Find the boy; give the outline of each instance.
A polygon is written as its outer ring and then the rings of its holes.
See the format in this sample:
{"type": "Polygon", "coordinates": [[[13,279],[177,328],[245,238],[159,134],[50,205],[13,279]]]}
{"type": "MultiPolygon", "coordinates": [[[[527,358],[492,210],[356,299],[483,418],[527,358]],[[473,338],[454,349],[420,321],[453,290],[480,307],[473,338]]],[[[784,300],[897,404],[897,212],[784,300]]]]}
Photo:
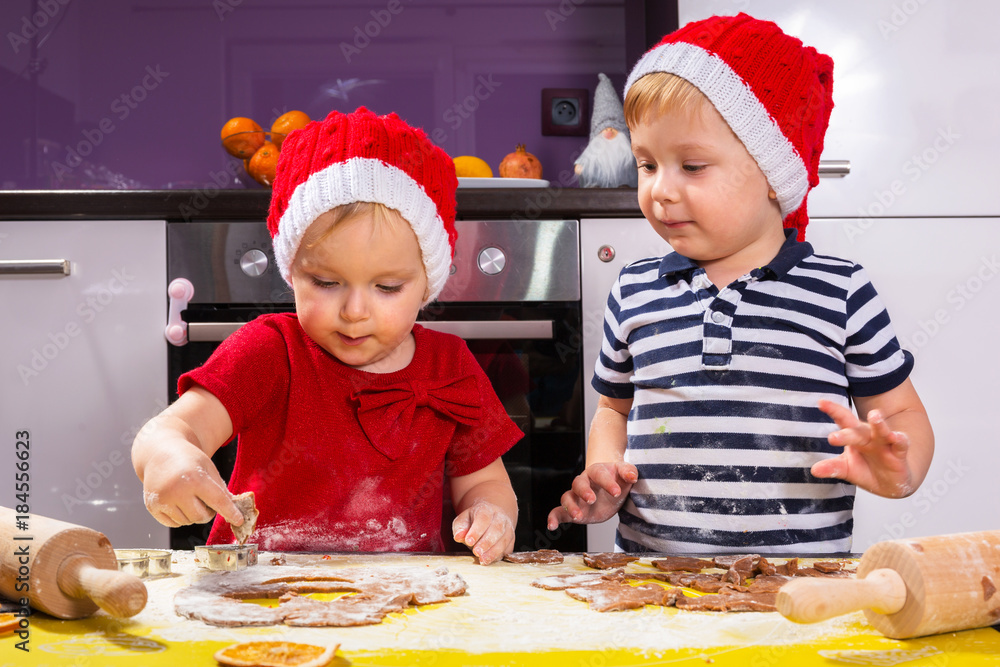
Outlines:
{"type": "Polygon", "coordinates": [[[394,114],[379,117],[362,107],[352,114],[335,112],[290,134],[283,144],[268,217],[278,268],[295,295],[296,314],[261,315],[227,339],[204,366],[179,378],[179,399],[141,431],[134,442],[132,456],[149,511],[168,527],[215,519],[208,543],[233,542],[231,526],[243,523],[230,495],[253,490],[260,514],[254,537],[261,549],[307,551],[440,551],[443,484],[448,482],[457,513],[451,532],[487,565],[512,551],[517,513],[516,500],[500,456],[523,436],[505,412],[481,368],[461,339],[416,326],[417,312],[440,293],[448,276],[455,243],[455,170],[450,157],[394,114]],[[227,490],[209,457],[236,432],[239,436],[235,468],[227,490]]]}
{"type": "Polygon", "coordinates": [[[609,297],[604,341],[592,384],[602,396],[591,428],[586,468],[548,517],[550,530],[560,522],[599,523],[620,510],[617,551],[821,553],[850,551],[855,485],[888,498],[913,494],[925,476],[933,454],[933,437],[926,413],[908,377],[914,360],[896,341],[886,312],[860,265],[815,253],[802,239],[807,222],[806,195],[818,182],[817,167],[832,105],[832,61],[771,24],[742,14],[692,23],[666,37],[640,59],[626,82],[625,111],[639,174],[638,196],[641,210],[654,229],[676,251],[663,258],[638,261],[624,268],[609,297]],[[851,401],[865,420],[853,416],[851,401]]]}

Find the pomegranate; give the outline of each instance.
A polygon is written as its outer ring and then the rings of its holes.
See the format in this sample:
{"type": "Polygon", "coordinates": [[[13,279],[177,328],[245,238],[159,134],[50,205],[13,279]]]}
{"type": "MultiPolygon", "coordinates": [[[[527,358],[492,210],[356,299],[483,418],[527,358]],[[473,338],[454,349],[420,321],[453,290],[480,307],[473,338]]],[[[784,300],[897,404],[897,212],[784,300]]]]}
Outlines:
{"type": "Polygon", "coordinates": [[[542,179],[542,166],[538,159],[532,154],[526,151],[524,144],[518,144],[514,152],[507,155],[501,162],[499,166],[499,176],[507,178],[529,178],[542,179]]]}

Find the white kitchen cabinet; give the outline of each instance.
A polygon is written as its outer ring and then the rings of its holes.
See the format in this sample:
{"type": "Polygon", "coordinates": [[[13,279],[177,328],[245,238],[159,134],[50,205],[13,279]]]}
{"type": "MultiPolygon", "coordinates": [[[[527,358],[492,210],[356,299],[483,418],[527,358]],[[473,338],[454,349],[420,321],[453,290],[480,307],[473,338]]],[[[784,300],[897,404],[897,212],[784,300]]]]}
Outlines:
{"type": "MultiPolygon", "coordinates": [[[[588,433],[598,403],[598,395],[591,385],[595,366],[602,344],[605,309],[610,291],[622,268],[631,261],[652,256],[662,256],[671,251],[670,246],[657,236],[645,218],[617,218],[613,219],[581,219],[580,243],[581,247],[584,411],[585,428],[588,433]]],[[[613,551],[615,534],[618,523],[617,517],[606,522],[588,526],[588,551],[613,551]]]]}
{"type": "MultiPolygon", "coordinates": [[[[1000,218],[918,218],[865,220],[812,218],[806,236],[817,253],[843,257],[863,265],[888,309],[899,342],[916,356],[911,377],[928,412],[936,440],[935,455],[926,480],[916,493],[905,499],[884,499],[859,490],[855,507],[854,551],[862,551],[877,541],[996,528],[1000,507],[996,476],[1000,466],[1000,449],[996,444],[994,414],[1000,402],[1000,359],[995,350],[1000,326],[1000,218]]],[[[581,221],[583,288],[585,411],[588,425],[594,413],[598,396],[589,383],[601,344],[603,309],[611,286],[623,265],[639,258],[665,254],[669,247],[654,234],[645,218],[581,221]],[[604,263],[597,256],[605,245],[615,250],[614,261],[604,263]]],[[[613,549],[616,520],[588,528],[588,549],[597,551],[613,549]]]]}
{"type": "Polygon", "coordinates": [[[995,36],[1000,20],[1000,4],[989,0],[968,0],[961,2],[932,2],[928,0],[841,0],[837,2],[791,2],[780,0],[678,0],[680,25],[714,15],[730,15],[743,11],[776,24],[834,59],[834,107],[825,143],[823,160],[850,160],[852,172],[844,179],[824,179],[808,198],[811,216],[845,217],[1000,216],[1000,200],[987,175],[996,174],[1000,132],[1000,43],[995,36]]]}
{"type": "Polygon", "coordinates": [[[996,475],[1000,467],[1000,450],[996,443],[995,411],[1000,403],[1000,357],[996,353],[1000,321],[1000,217],[943,219],[917,218],[865,220],[812,218],[806,234],[818,253],[845,257],[863,265],[884,301],[901,345],[915,355],[915,365],[911,377],[929,415],[936,439],[935,456],[924,484],[914,495],[902,500],[884,499],[859,491],[855,508],[854,550],[860,551],[881,540],[997,528],[1000,504],[996,475]]]}
{"type": "Polygon", "coordinates": [[[15,485],[18,460],[17,440],[29,442],[27,465],[30,488],[27,502],[31,512],[102,531],[115,547],[168,546],[168,529],[153,520],[143,506],[142,488],[131,466],[130,448],[135,432],[167,404],[166,342],[164,338],[166,279],[165,221],[114,221],[0,221],[0,301],[5,312],[0,331],[0,469],[0,505],[14,507],[22,502],[15,485]],[[10,274],[12,261],[67,260],[70,274],[10,274]]]}

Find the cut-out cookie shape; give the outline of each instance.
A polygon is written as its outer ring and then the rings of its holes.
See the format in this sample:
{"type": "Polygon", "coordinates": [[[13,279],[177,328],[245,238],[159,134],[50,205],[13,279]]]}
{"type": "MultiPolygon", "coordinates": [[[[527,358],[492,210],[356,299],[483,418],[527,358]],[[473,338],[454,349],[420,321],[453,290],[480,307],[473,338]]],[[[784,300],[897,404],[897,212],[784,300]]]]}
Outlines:
{"type": "Polygon", "coordinates": [[[444,602],[465,592],[466,584],[462,578],[442,567],[432,571],[418,568],[316,568],[281,566],[259,566],[236,572],[220,572],[206,575],[174,596],[175,611],[182,616],[220,626],[276,625],[281,624],[304,626],[353,626],[379,623],[388,613],[401,611],[411,604],[417,606],[444,602]],[[354,593],[331,601],[321,601],[302,596],[308,593],[333,593],[337,592],[354,593]],[[250,599],[279,599],[278,606],[268,607],[241,602],[250,599]]]}

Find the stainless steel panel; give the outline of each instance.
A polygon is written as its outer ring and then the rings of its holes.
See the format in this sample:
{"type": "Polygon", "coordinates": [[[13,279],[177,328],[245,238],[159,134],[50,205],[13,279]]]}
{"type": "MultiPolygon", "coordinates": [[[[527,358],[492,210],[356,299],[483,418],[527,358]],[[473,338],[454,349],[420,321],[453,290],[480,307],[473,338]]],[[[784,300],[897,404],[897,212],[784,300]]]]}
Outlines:
{"type": "MultiPolygon", "coordinates": [[[[580,298],[579,223],[574,220],[513,221],[509,220],[483,221],[460,220],[455,222],[458,235],[452,273],[439,298],[439,302],[517,302],[576,301],[580,298]]],[[[189,279],[196,290],[190,304],[253,304],[294,303],[293,293],[278,273],[266,224],[262,222],[209,222],[205,223],[173,223],[168,225],[168,281],[181,277],[189,279]]]]}
{"type": "Polygon", "coordinates": [[[576,301],[580,298],[579,224],[576,220],[553,221],[507,220],[484,221],[458,220],[456,224],[458,236],[453,264],[454,270],[438,300],[442,302],[505,302],[576,301]],[[502,270],[492,275],[485,272],[486,264],[481,268],[480,255],[486,251],[489,267],[499,266],[495,250],[501,251],[504,258],[502,270]]]}
{"type": "Polygon", "coordinates": [[[207,222],[203,223],[168,223],[168,282],[180,277],[187,278],[195,288],[195,293],[189,304],[250,304],[293,303],[292,293],[281,277],[275,264],[268,230],[264,222],[207,222]],[[259,270],[259,263],[255,265],[256,275],[249,275],[243,268],[244,256],[255,250],[260,252],[251,254],[257,260],[261,252],[268,259],[266,268],[259,270]]]}

